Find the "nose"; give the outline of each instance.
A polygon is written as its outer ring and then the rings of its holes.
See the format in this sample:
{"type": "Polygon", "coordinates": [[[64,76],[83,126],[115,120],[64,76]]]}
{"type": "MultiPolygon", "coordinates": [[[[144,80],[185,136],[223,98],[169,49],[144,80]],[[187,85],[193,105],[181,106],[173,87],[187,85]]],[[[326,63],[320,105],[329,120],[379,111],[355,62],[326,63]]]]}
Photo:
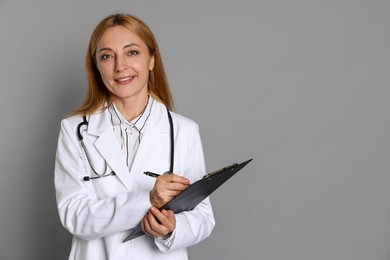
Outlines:
{"type": "Polygon", "coordinates": [[[121,56],[117,56],[115,60],[115,71],[118,72],[128,69],[128,65],[125,57],[121,56]]]}

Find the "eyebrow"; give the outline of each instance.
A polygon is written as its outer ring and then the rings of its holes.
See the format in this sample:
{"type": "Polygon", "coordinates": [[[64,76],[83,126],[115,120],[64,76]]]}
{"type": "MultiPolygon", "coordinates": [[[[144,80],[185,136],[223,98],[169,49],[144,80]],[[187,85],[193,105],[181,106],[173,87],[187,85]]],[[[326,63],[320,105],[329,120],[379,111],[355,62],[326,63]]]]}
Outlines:
{"type": "MultiPolygon", "coordinates": [[[[121,49],[125,49],[129,47],[134,47],[134,46],[138,47],[142,47],[138,44],[136,43],[131,43],[129,44],[128,44],[122,47],[124,48],[121,49]]],[[[100,52],[108,50],[108,51],[112,51],[112,49],[108,47],[104,47],[100,49],[99,49],[97,53],[101,53],[100,52]]]]}

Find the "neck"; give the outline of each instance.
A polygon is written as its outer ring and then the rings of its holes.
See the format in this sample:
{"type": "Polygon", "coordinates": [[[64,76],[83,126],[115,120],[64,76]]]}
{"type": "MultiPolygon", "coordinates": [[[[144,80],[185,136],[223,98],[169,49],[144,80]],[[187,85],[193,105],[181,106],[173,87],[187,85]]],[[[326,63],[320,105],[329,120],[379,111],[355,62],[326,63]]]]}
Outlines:
{"type": "Polygon", "coordinates": [[[129,100],[124,100],[114,99],[113,101],[116,107],[125,119],[129,122],[140,115],[145,109],[148,103],[149,96],[148,95],[144,96],[145,97],[129,100]]]}

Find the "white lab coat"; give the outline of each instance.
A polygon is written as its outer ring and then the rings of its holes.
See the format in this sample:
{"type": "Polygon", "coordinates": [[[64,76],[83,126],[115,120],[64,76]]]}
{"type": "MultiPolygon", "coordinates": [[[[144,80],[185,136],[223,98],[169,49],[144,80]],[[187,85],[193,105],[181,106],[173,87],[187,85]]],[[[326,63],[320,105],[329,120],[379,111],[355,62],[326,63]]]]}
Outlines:
{"type": "MultiPolygon", "coordinates": [[[[124,243],[121,242],[141,220],[150,208],[149,193],[155,183],[155,179],[142,173],[146,171],[163,173],[169,170],[170,162],[170,128],[165,106],[159,102],[155,101],[130,172],[127,167],[126,162],[114,133],[109,114],[107,110],[90,116],[88,120],[89,124],[87,130],[83,133],[84,141],[90,155],[90,161],[99,173],[104,172],[104,162],[107,162],[108,170],[114,170],[116,175],[83,182],[83,177],[94,175],[79,142],[77,135],[77,127],[83,118],[79,116],[73,116],[62,121],[57,150],[55,168],[55,185],[57,202],[60,219],[65,228],[73,235],[71,250],[69,259],[85,260],[146,259],[187,259],[186,248],[197,243],[209,236],[215,224],[212,210],[208,197],[192,211],[176,214],[176,223],[175,238],[170,248],[157,239],[145,235],[124,243]]],[[[197,124],[182,116],[172,113],[174,128],[175,144],[174,173],[187,177],[192,183],[201,178],[206,173],[203,152],[197,124]]]]}

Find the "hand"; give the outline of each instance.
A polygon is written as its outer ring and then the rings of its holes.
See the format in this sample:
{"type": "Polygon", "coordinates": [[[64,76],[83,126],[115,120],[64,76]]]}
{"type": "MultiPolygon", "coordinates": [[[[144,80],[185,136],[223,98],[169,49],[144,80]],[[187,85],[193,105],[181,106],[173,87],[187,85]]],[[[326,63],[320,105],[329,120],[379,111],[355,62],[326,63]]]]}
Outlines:
{"type": "Polygon", "coordinates": [[[147,213],[141,222],[141,227],[144,233],[157,238],[168,236],[172,233],[176,226],[176,219],[173,211],[163,209],[161,211],[154,207],[152,207],[147,213]]]}
{"type": "Polygon", "coordinates": [[[150,193],[150,202],[152,207],[161,208],[179,194],[187,188],[189,184],[189,180],[183,177],[173,174],[165,174],[158,177],[157,178],[154,186],[150,193]]]}

